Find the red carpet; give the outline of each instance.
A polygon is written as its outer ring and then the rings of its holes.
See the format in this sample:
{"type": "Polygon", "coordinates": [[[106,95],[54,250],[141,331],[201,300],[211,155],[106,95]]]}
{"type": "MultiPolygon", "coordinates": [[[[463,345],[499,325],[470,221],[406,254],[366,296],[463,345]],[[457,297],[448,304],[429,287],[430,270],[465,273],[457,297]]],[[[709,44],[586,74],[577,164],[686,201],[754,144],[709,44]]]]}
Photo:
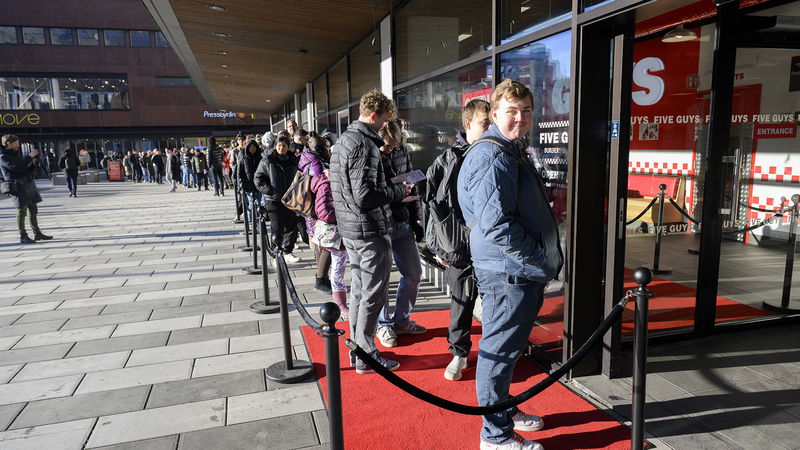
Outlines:
{"type": "MultiPolygon", "coordinates": [[[[656,295],[649,301],[648,327],[650,331],[694,326],[696,289],[657,277],[647,287],[656,295]]],[[[532,332],[529,340],[538,345],[546,345],[550,347],[560,347],[563,335],[563,297],[546,298],[537,320],[537,325],[532,332]]],[[[717,297],[716,308],[716,323],[768,316],[768,312],[722,297],[717,297]]],[[[634,333],[633,324],[635,304],[632,299],[627,305],[623,316],[622,333],[634,333]]],[[[632,279],[632,270],[626,269],[626,277],[625,290],[633,289],[637,286],[632,279]]]]}
{"type": "MultiPolygon", "coordinates": [[[[340,349],[345,446],[349,449],[425,449],[478,449],[481,424],[481,416],[467,416],[446,411],[418,400],[390,384],[377,374],[359,375],[350,367],[346,346],[340,345],[340,349]]],[[[542,416],[546,426],[542,431],[522,434],[527,438],[540,441],[547,450],[566,449],[630,448],[630,433],[628,429],[558,383],[519,407],[524,411],[542,416]]],[[[461,381],[453,382],[443,379],[443,370],[452,358],[446,340],[449,310],[413,314],[414,320],[428,328],[428,333],[420,336],[400,336],[398,348],[381,350],[384,356],[401,361],[401,366],[396,373],[413,384],[449,400],[475,405],[475,366],[481,329],[477,321],[473,327],[473,350],[468,359],[469,365],[461,381]]],[[[327,402],[327,388],[324,370],[324,341],[306,326],[302,330],[322,390],[327,402]]],[[[547,375],[523,357],[518,363],[511,390],[512,394],[522,392],[547,375]]],[[[347,323],[340,323],[339,328],[346,328],[347,323]]]]}

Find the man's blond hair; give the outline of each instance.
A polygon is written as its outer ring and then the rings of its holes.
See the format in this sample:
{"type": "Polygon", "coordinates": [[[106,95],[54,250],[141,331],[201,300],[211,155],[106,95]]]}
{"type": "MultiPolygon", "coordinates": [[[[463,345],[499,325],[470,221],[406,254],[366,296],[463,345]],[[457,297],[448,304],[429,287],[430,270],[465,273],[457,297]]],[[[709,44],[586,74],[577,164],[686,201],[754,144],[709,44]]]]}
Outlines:
{"type": "Polygon", "coordinates": [[[499,107],[499,104],[502,99],[516,99],[518,100],[526,98],[530,100],[531,107],[535,106],[531,91],[526,86],[519,82],[511,79],[506,79],[496,86],[491,99],[491,109],[496,111],[499,107]]]}
{"type": "Polygon", "coordinates": [[[19,137],[15,135],[10,134],[8,135],[3,135],[0,141],[4,147],[8,145],[9,144],[19,141],[19,137]]]}
{"type": "Polygon", "coordinates": [[[488,102],[482,99],[471,99],[464,107],[462,113],[462,121],[465,123],[473,120],[475,114],[479,112],[483,112],[488,115],[490,111],[490,106],[488,102]]]}
{"type": "Polygon", "coordinates": [[[360,116],[368,116],[373,112],[380,115],[380,114],[389,113],[390,118],[394,118],[396,114],[396,107],[393,101],[385,96],[383,93],[375,89],[373,89],[362,95],[360,101],[359,110],[360,116]]]}

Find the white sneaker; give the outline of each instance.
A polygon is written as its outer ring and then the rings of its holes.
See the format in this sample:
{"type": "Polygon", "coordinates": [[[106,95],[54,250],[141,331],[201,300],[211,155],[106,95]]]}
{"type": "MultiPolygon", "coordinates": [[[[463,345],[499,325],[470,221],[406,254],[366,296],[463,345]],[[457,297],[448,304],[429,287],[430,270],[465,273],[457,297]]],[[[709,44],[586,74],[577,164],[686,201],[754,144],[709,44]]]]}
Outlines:
{"type": "Polygon", "coordinates": [[[482,450],[544,450],[543,446],[537,442],[524,439],[523,437],[515,433],[513,436],[497,444],[487,442],[481,439],[480,448],[482,450]]]}
{"type": "Polygon", "coordinates": [[[520,411],[511,418],[514,422],[514,430],[523,431],[536,431],[541,430],[544,426],[543,420],[538,416],[530,414],[526,414],[520,411]]]}
{"type": "Polygon", "coordinates": [[[454,356],[452,360],[448,365],[444,373],[444,378],[452,381],[456,381],[462,378],[462,371],[466,368],[467,364],[467,357],[454,356]]]}
{"type": "Polygon", "coordinates": [[[377,336],[382,346],[389,348],[396,347],[397,343],[397,337],[394,330],[391,326],[383,326],[378,329],[377,336]]]}
{"type": "Polygon", "coordinates": [[[287,263],[293,263],[291,264],[297,263],[301,260],[300,258],[296,256],[291,253],[287,253],[289,254],[284,254],[284,258],[287,263]]]}

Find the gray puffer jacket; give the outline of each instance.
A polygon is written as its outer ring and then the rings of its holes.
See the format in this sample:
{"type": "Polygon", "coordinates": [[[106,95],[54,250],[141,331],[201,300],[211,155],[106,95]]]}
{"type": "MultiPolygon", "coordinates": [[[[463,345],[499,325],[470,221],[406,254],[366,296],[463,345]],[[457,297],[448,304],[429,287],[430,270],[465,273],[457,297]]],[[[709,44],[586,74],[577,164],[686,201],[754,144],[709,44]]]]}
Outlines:
{"type": "Polygon", "coordinates": [[[401,184],[391,184],[386,178],[381,161],[379,146],[383,145],[383,140],[364,122],[354,121],[342,135],[333,147],[330,166],[331,174],[331,186],[338,225],[338,230],[342,237],[349,239],[367,239],[387,235],[391,232],[392,214],[388,204],[402,200],[405,196],[405,187],[401,184]]]}

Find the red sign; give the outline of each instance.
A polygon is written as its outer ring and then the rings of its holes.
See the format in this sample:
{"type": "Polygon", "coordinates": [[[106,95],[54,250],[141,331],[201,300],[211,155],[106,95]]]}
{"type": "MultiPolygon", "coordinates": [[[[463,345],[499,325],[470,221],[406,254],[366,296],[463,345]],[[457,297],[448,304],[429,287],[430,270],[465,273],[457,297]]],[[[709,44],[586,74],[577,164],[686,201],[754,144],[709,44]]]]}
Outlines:
{"type": "Polygon", "coordinates": [[[754,139],[794,138],[797,134],[797,124],[756,124],[754,127],[754,139]]]}
{"type": "Polygon", "coordinates": [[[466,105],[470,101],[474,99],[482,99],[488,102],[491,102],[492,88],[484,88],[478,90],[466,92],[462,93],[462,107],[466,105]]]}
{"type": "Polygon", "coordinates": [[[119,161],[108,161],[108,181],[124,181],[122,169],[122,163],[119,161]]]}

